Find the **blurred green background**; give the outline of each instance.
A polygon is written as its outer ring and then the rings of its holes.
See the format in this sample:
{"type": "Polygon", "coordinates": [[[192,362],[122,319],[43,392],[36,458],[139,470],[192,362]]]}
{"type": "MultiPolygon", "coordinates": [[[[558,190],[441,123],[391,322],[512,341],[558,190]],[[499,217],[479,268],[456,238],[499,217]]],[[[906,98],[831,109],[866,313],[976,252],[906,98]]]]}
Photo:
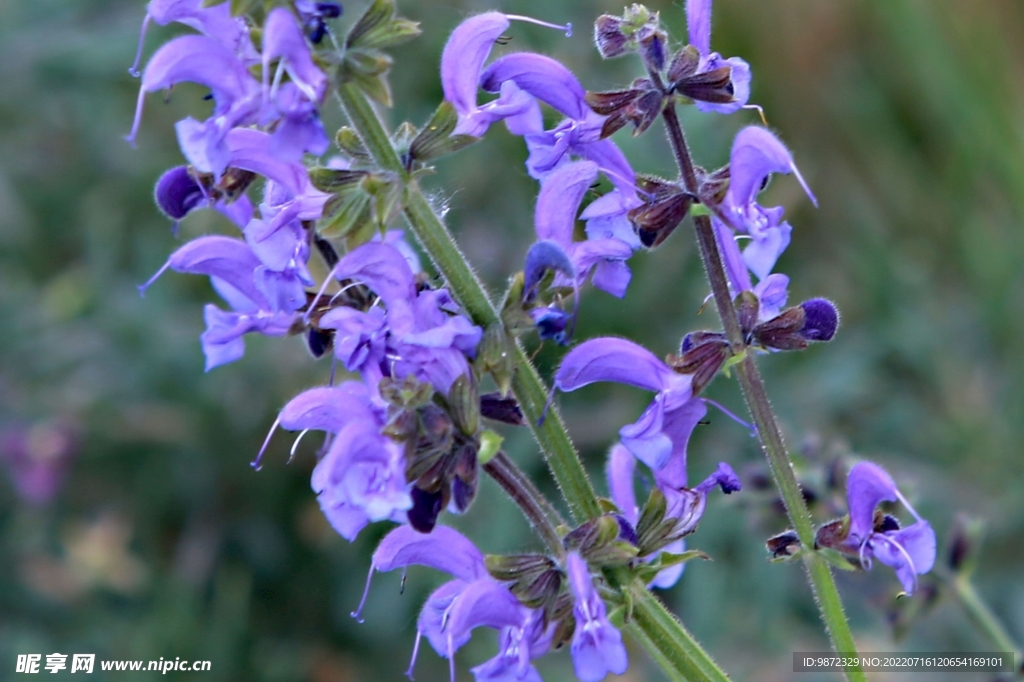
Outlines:
{"type": "MultiPolygon", "coordinates": [[[[189,679],[336,682],[400,679],[411,654],[419,605],[443,576],[414,568],[401,595],[398,575],[377,576],[362,625],[352,620],[380,525],[349,544],[328,529],[309,487],[315,438],[286,466],[290,437],[278,433],[258,474],[248,466],[280,406],[300,389],[326,382],[330,362],[311,360],[298,339],[249,338],[246,358],[205,375],[199,343],[203,303],[215,298],[205,278],[167,275],[141,300],[135,290],[179,243],[150,198],[160,172],[180,162],[172,122],[204,107],[199,89],[181,87],[166,105],[150,95],[137,151],[126,144],[138,83],[127,75],[145,6],[137,0],[0,0],[0,458],[8,475],[0,480],[0,678],[12,679],[16,653],[96,653],[99,659],[209,659],[213,670],[189,679]],[[65,473],[50,501],[28,500],[14,483],[26,465],[65,473]]],[[[776,178],[768,198],[787,206],[794,242],[777,267],[792,276],[791,301],[822,295],[837,301],[844,323],[835,341],[802,353],[762,358],[768,388],[823,522],[838,511],[820,479],[837,456],[865,456],[887,467],[943,539],[960,512],[982,520],[988,529],[975,581],[1018,641],[1024,638],[1024,466],[1024,40],[1024,5],[1015,0],[832,0],[717,0],[714,49],[749,60],[754,74],[752,97],[790,147],[821,204],[815,211],[790,178],[776,178]]],[[[665,599],[735,679],[791,680],[791,652],[829,648],[799,566],[767,563],[763,540],[786,527],[766,490],[714,498],[691,544],[715,558],[692,566],[665,599]]],[[[515,23],[508,48],[543,50],[570,65],[588,90],[613,89],[638,75],[633,60],[602,62],[588,40],[592,18],[621,4],[508,2],[400,2],[404,15],[423,22],[423,37],[395,51],[393,121],[423,122],[441,98],[436,65],[448,32],[467,14],[491,8],[576,23],[576,37],[515,23]]],[[[484,142],[442,162],[429,184],[466,252],[496,292],[519,265],[532,236],[533,182],[525,175],[522,143],[498,126],[484,142]]],[[[587,289],[578,336],[623,334],[664,355],[691,329],[715,327],[713,311],[697,316],[706,290],[687,221],[659,251],[633,258],[634,281],[624,301],[587,289]]],[[[994,648],[970,627],[954,599],[944,598],[897,643],[888,618],[899,586],[890,570],[878,565],[872,573],[839,575],[840,588],[863,651],[986,651],[994,648]]],[[[567,421],[597,480],[618,427],[636,418],[649,396],[626,387],[596,386],[560,399],[567,421]]],[[[714,412],[691,445],[691,476],[699,481],[723,459],[754,480],[763,470],[760,453],[743,429],[714,412]]],[[[489,553],[537,546],[515,507],[488,481],[470,513],[456,522],[489,553]]],[[[735,130],[758,120],[752,111],[723,118],[688,110],[682,115],[698,164],[723,164],[735,130]]],[[[658,124],[643,138],[617,137],[638,171],[672,173],[658,124]]],[[[540,457],[527,434],[508,432],[509,452],[550,491],[540,457]]],[[[494,653],[494,633],[481,632],[458,654],[459,678],[494,653]]],[[[228,228],[220,216],[208,210],[186,218],[179,239],[228,228]]],[[[417,666],[417,680],[446,679],[446,664],[425,646],[417,666]]],[[[678,40],[686,37],[682,3],[652,2],[678,40]]],[[[662,679],[640,649],[632,647],[628,680],[662,679]]],[[[735,383],[719,378],[709,394],[738,412],[744,409],[735,383]]],[[[543,660],[545,680],[572,679],[565,653],[543,660]]],[[[160,41],[185,29],[151,30],[147,56],[160,41]]],[[[538,359],[548,373],[562,352],[545,347],[538,359]]],[[[349,3],[341,27],[358,15],[361,5],[349,3]]]]}

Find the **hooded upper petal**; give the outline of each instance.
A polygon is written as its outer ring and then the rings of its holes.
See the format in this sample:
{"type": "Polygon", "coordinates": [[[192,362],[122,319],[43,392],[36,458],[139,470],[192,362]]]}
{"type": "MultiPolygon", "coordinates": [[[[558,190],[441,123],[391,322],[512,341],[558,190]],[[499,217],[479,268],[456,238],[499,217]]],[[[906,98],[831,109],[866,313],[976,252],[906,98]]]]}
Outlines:
{"type": "Polygon", "coordinates": [[[702,54],[710,54],[712,0],[686,0],[687,25],[689,38],[689,42],[702,54]]]}
{"type": "Polygon", "coordinates": [[[580,161],[563,165],[546,177],[542,183],[535,210],[535,227],[538,239],[555,241],[565,248],[573,242],[573,230],[579,206],[586,192],[598,177],[598,167],[594,162],[580,161]]]}
{"type": "Polygon", "coordinates": [[[898,490],[892,479],[884,469],[870,462],[859,462],[852,467],[847,478],[847,493],[850,517],[850,536],[858,541],[862,541],[874,532],[874,516],[876,507],[883,501],[893,502],[898,499],[898,490]]]}
{"type": "Polygon", "coordinates": [[[512,54],[501,58],[490,64],[480,77],[480,86],[490,92],[498,92],[506,81],[513,81],[521,89],[560,112],[571,119],[582,120],[590,110],[585,101],[586,92],[572,72],[559,62],[549,57],[534,53],[525,52],[512,54]]]}
{"type": "Polygon", "coordinates": [[[311,52],[304,35],[295,18],[287,9],[279,7],[271,11],[267,16],[264,28],[263,49],[263,66],[265,83],[270,75],[270,62],[276,58],[280,58],[283,66],[299,89],[311,100],[316,101],[322,99],[326,86],[327,78],[313,60],[311,52]]]}
{"type": "Polygon", "coordinates": [[[555,386],[562,391],[572,391],[594,382],[607,381],[626,384],[654,391],[663,391],[671,385],[678,376],[666,365],[646,349],[628,340],[612,337],[589,339],[576,347],[565,356],[555,378],[555,386]]]}
{"type": "Polygon", "coordinates": [[[470,115],[477,107],[477,96],[482,68],[495,42],[509,26],[509,21],[504,14],[497,12],[489,12],[471,17],[462,23],[453,31],[446,44],[441,56],[441,78],[445,99],[451,103],[460,117],[470,115]]]}
{"type": "Polygon", "coordinates": [[[402,525],[393,530],[381,540],[373,556],[373,569],[384,572],[414,564],[425,565],[450,574],[468,582],[487,576],[483,555],[470,540],[457,531],[447,526],[436,526],[430,534],[419,533],[410,526],[402,525]]]}

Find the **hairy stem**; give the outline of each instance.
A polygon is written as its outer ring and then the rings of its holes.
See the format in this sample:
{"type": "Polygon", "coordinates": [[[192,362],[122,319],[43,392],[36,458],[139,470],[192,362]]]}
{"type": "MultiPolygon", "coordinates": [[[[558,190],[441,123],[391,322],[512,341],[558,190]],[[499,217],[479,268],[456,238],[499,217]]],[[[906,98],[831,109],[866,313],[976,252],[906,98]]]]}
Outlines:
{"type": "MultiPolygon", "coordinates": [[[[804,500],[776,419],[767,396],[760,374],[751,354],[747,353],[735,368],[743,394],[754,422],[775,483],[781,494],[786,510],[804,548],[805,566],[816,602],[835,650],[845,654],[855,654],[856,646],[829,565],[810,550],[814,545],[814,530],[811,516],[804,500]]],[[[708,216],[696,216],[694,220],[701,256],[725,332],[734,352],[743,352],[745,346],[711,220],[708,216]]],[[[673,103],[663,109],[663,118],[679,169],[688,191],[697,194],[692,160],[673,103]]],[[[860,666],[846,669],[848,680],[866,680],[860,666]]]]}
{"type": "MultiPolygon", "coordinates": [[[[451,234],[436,214],[416,182],[405,170],[379,118],[365,96],[353,84],[339,86],[339,96],[346,114],[375,161],[385,169],[398,173],[406,180],[404,212],[411,229],[451,288],[453,294],[474,322],[484,328],[501,323],[500,318],[481,283],[460,251],[451,234]]],[[[548,392],[536,370],[518,343],[509,343],[509,349],[516,369],[511,386],[519,404],[575,519],[581,521],[598,516],[601,512],[594,491],[557,410],[553,406],[541,423],[541,417],[548,399],[548,392]]]]}
{"type": "Polygon", "coordinates": [[[500,451],[489,461],[482,468],[492,477],[521,509],[534,528],[548,546],[549,550],[557,556],[564,554],[564,547],[556,528],[564,522],[550,503],[540,492],[533,483],[504,452],[500,451]]]}
{"type": "MultiPolygon", "coordinates": [[[[364,95],[355,86],[343,85],[339,89],[339,98],[346,113],[376,162],[386,169],[400,174],[407,182],[404,206],[405,215],[416,236],[452,289],[453,293],[474,322],[484,327],[501,323],[499,315],[447,229],[402,165],[378,116],[364,95]]],[[[508,351],[516,368],[512,389],[576,522],[600,516],[601,510],[594,491],[557,410],[552,406],[542,423],[538,423],[547,403],[548,392],[529,358],[518,343],[511,343],[508,351]]],[[[656,652],[655,658],[662,665],[669,664],[674,679],[709,680],[715,682],[726,682],[728,678],[684,628],[642,584],[624,585],[619,589],[630,590],[634,607],[635,620],[630,629],[647,649],[656,652]]]]}
{"type": "Polygon", "coordinates": [[[995,646],[1001,652],[1012,653],[1019,668],[1015,673],[1024,676],[1024,662],[1022,662],[1022,650],[1018,647],[997,616],[981,598],[967,575],[958,575],[950,581],[961,604],[970,619],[995,646]]]}

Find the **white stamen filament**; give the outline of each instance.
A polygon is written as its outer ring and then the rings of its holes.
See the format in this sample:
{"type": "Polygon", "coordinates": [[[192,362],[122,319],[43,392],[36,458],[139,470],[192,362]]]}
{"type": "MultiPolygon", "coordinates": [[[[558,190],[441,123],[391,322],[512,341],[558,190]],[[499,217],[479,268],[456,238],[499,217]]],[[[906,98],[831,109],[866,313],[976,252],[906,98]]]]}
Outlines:
{"type": "Polygon", "coordinates": [[[558,30],[566,31],[565,32],[566,37],[572,37],[572,23],[568,22],[564,25],[556,24],[521,15],[505,14],[506,18],[510,20],[516,20],[558,30]]]}

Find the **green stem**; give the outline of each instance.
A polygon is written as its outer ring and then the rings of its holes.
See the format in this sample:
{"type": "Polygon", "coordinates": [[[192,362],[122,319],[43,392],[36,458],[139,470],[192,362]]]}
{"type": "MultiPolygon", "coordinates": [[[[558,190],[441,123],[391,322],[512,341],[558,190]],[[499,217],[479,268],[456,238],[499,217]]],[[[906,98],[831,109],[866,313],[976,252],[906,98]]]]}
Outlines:
{"type": "Polygon", "coordinates": [[[1020,668],[1014,671],[1020,674],[1024,674],[1024,663],[1021,662],[1022,652],[998,618],[981,598],[967,575],[958,575],[950,581],[961,604],[971,620],[989,639],[996,646],[1000,652],[1011,653],[1020,668]]]}
{"type": "MultiPolygon", "coordinates": [[[[804,500],[776,419],[771,407],[758,369],[751,354],[747,352],[736,368],[740,386],[756,427],[776,485],[780,492],[789,517],[803,546],[809,550],[814,546],[814,531],[812,518],[804,500]]],[[[721,321],[734,353],[745,352],[746,345],[734,306],[712,223],[708,216],[696,216],[694,221],[701,255],[721,321]]],[[[818,607],[835,651],[846,654],[855,654],[856,647],[830,567],[812,551],[806,551],[805,566],[818,607]]],[[[662,112],[671,145],[687,190],[698,195],[692,160],[672,102],[662,112]]],[[[863,671],[858,667],[847,669],[847,677],[852,681],[866,681],[863,671]]]]}
{"type": "MultiPolygon", "coordinates": [[[[474,322],[484,328],[501,323],[499,315],[488,297],[482,284],[465,259],[449,231],[437,216],[415,180],[406,172],[378,116],[364,95],[353,84],[339,86],[339,95],[345,112],[375,161],[385,169],[401,174],[406,180],[404,211],[412,231],[446,280],[454,295],[474,322]]],[[[581,521],[599,516],[601,512],[596,496],[585,470],[571,442],[557,409],[551,408],[543,421],[539,425],[548,397],[548,392],[536,370],[518,343],[510,343],[508,350],[517,369],[513,377],[512,388],[519,404],[575,519],[581,521]]]]}
{"type": "Polygon", "coordinates": [[[557,512],[529,479],[502,450],[482,467],[502,488],[520,508],[531,524],[547,545],[550,551],[557,556],[562,556],[565,550],[560,536],[557,531],[557,526],[564,524],[557,512]]]}
{"type": "MultiPolygon", "coordinates": [[[[502,322],[479,280],[462,255],[448,230],[436,215],[416,183],[403,167],[378,116],[363,94],[355,87],[347,84],[339,87],[339,97],[346,113],[376,162],[386,169],[400,174],[407,182],[404,210],[406,217],[416,236],[452,289],[453,293],[474,322],[486,328],[502,322]]],[[[538,423],[547,403],[548,392],[532,363],[518,343],[512,343],[509,348],[516,371],[512,383],[513,391],[576,522],[600,516],[601,510],[594,491],[557,410],[552,405],[542,423],[538,423]]],[[[631,589],[635,606],[635,626],[630,627],[647,649],[658,652],[655,658],[662,664],[668,663],[676,678],[722,682],[729,680],[683,627],[643,585],[635,584],[631,589]]]]}
{"type": "Polygon", "coordinates": [[[729,678],[662,602],[648,590],[642,582],[634,581],[629,587],[633,603],[631,631],[642,634],[638,638],[647,650],[664,666],[665,662],[685,679],[692,681],[727,682],[729,678]]]}

